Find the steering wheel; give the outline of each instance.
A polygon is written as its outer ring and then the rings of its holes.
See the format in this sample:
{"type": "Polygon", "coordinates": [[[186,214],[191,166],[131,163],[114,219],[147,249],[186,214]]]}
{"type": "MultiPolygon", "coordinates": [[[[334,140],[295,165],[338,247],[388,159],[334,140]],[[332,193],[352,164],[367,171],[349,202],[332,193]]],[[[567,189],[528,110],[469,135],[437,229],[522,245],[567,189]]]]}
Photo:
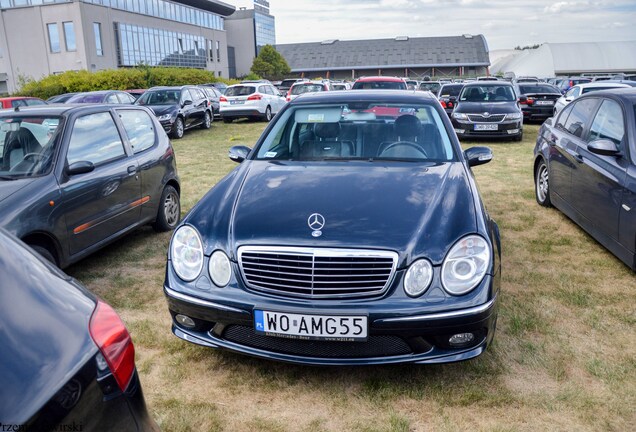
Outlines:
{"type": "Polygon", "coordinates": [[[409,141],[398,141],[390,144],[383,150],[379,156],[383,155],[390,150],[397,147],[402,146],[411,148],[415,150],[419,153],[422,154],[423,157],[427,158],[428,156],[424,149],[420,148],[422,147],[416,143],[409,141]]]}
{"type": "Polygon", "coordinates": [[[31,152],[33,153],[28,153],[24,155],[22,160],[8,171],[17,171],[22,169],[24,165],[23,165],[25,161],[30,161],[28,160],[33,159],[32,164],[28,171],[31,172],[36,166],[45,156],[43,153],[39,153],[31,152]]]}
{"type": "Polygon", "coordinates": [[[32,158],[36,159],[33,161],[36,162],[40,161],[44,157],[43,153],[38,153],[32,152],[34,153],[28,153],[23,156],[23,160],[27,160],[32,158]]]}

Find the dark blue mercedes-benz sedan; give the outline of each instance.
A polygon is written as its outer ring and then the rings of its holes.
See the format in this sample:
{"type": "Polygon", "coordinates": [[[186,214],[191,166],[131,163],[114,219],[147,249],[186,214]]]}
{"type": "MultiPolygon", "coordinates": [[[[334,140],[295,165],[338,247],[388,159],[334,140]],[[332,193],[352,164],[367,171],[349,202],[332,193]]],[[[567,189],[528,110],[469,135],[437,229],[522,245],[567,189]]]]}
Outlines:
{"type": "Polygon", "coordinates": [[[500,280],[500,243],[498,227],[484,208],[470,167],[491,161],[492,154],[489,148],[473,147],[463,153],[448,117],[437,100],[427,93],[399,91],[344,91],[303,95],[286,106],[269,125],[253,149],[238,146],[230,149],[230,158],[241,164],[206,194],[181,223],[171,239],[164,287],[176,336],[193,343],[281,361],[320,365],[343,365],[393,363],[436,363],[466,360],[480,355],[492,340],[495,330],[500,280]]]}

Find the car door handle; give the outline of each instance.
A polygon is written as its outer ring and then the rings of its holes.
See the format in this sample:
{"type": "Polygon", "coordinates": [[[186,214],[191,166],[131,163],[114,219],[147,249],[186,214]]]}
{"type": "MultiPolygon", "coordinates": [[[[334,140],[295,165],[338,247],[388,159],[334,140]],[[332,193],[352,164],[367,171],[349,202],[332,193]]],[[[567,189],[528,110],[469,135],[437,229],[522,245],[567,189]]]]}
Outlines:
{"type": "Polygon", "coordinates": [[[135,174],[137,171],[137,167],[133,165],[134,166],[129,166],[127,169],[128,174],[131,175],[135,174]]]}

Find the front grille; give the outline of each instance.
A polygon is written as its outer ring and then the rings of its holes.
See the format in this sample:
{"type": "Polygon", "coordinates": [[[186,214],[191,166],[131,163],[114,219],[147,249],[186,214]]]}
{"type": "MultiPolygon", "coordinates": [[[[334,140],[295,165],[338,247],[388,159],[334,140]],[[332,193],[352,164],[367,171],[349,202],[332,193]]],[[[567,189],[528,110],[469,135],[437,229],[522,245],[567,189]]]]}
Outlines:
{"type": "Polygon", "coordinates": [[[468,114],[468,116],[469,120],[473,122],[488,123],[502,122],[505,118],[505,114],[498,114],[490,115],[486,117],[481,114],[468,114]]]}
{"type": "Polygon", "coordinates": [[[250,247],[241,247],[238,252],[241,271],[248,288],[255,290],[289,297],[318,299],[363,298],[381,295],[387,290],[394,274],[397,262],[396,252],[365,250],[355,250],[316,248],[250,247]]]}
{"type": "Polygon", "coordinates": [[[341,342],[306,340],[299,340],[268,336],[256,333],[252,327],[236,325],[229,325],[222,336],[225,340],[245,346],[283,354],[322,358],[363,358],[397,356],[410,354],[413,352],[409,345],[401,338],[397,336],[387,335],[369,336],[366,342],[341,342]]]}

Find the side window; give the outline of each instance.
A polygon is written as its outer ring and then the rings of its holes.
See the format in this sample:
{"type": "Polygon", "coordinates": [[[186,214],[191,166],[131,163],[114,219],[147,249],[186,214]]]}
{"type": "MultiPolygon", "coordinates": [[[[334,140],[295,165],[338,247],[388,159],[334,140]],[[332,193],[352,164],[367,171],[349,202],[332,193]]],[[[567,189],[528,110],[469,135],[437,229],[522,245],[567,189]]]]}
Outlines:
{"type": "Polygon", "coordinates": [[[26,104],[25,100],[19,99],[17,100],[15,100],[11,101],[11,106],[15,108],[16,107],[26,106],[26,104]]]}
{"type": "Polygon", "coordinates": [[[118,110],[119,116],[123,124],[130,143],[135,154],[139,153],[153,146],[156,139],[155,130],[153,122],[147,113],[141,110],[118,110]]]}
{"type": "Polygon", "coordinates": [[[565,130],[565,122],[566,122],[571,111],[575,104],[571,104],[567,106],[560,112],[556,122],[555,127],[556,127],[562,130],[565,130]]]}
{"type": "Polygon", "coordinates": [[[38,99],[26,99],[25,101],[28,107],[29,106],[43,105],[47,104],[43,101],[38,99]]]}
{"type": "Polygon", "coordinates": [[[115,104],[119,103],[119,101],[116,94],[114,93],[112,93],[108,95],[105,100],[106,103],[111,103],[115,104]]]}
{"type": "Polygon", "coordinates": [[[135,102],[135,101],[134,97],[127,93],[122,92],[117,94],[119,98],[121,103],[126,104],[131,104],[135,102]]]}
{"type": "Polygon", "coordinates": [[[71,134],[67,156],[68,165],[80,161],[88,161],[96,165],[125,156],[125,153],[122,141],[114,121],[109,112],[101,112],[80,117],[75,120],[71,134]]]}
{"type": "Polygon", "coordinates": [[[619,104],[615,101],[606,99],[602,103],[591,126],[589,135],[588,142],[598,139],[608,139],[613,141],[619,148],[625,134],[624,123],[624,118],[622,110],[619,104]]]}
{"type": "Polygon", "coordinates": [[[598,99],[594,98],[589,98],[581,100],[572,103],[573,107],[571,112],[564,124],[565,129],[571,134],[580,138],[583,138],[583,133],[585,128],[590,123],[593,112],[597,104],[598,99]]]}
{"type": "Polygon", "coordinates": [[[267,86],[259,86],[258,88],[258,92],[263,94],[267,94],[267,86]]]}
{"type": "Polygon", "coordinates": [[[184,89],[182,92],[180,101],[182,105],[186,100],[193,100],[193,98],[191,94],[188,89],[184,89]]]}

